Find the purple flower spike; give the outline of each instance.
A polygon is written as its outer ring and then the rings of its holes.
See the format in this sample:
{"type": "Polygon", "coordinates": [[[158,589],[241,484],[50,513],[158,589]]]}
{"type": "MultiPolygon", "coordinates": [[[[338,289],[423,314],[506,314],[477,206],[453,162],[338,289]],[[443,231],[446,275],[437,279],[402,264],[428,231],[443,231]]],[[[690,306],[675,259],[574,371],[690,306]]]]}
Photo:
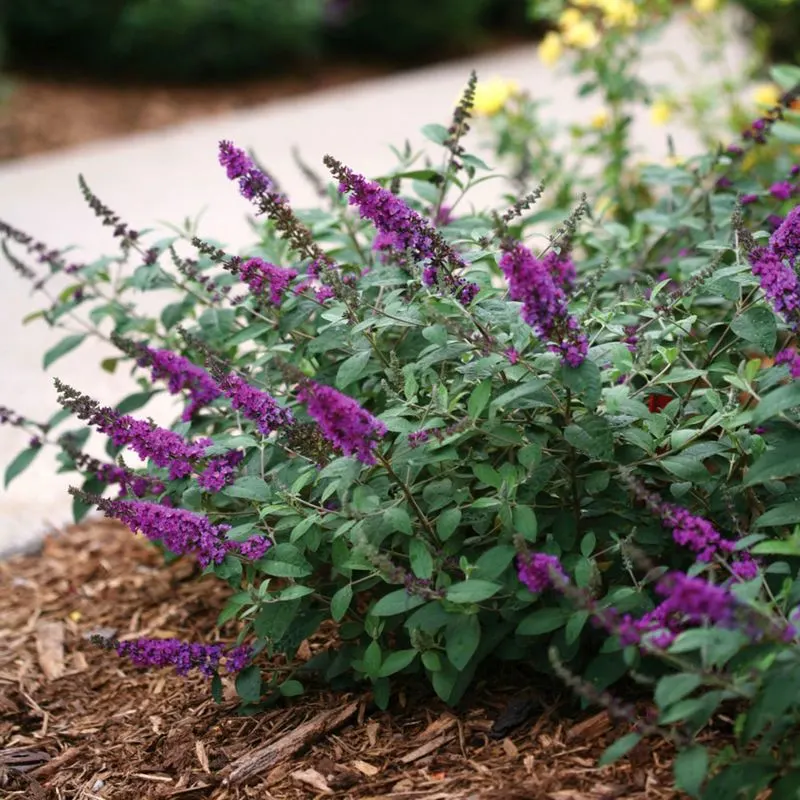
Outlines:
{"type": "Polygon", "coordinates": [[[237,547],[235,543],[226,539],[225,535],[231,526],[223,524],[214,525],[206,517],[184,509],[167,507],[159,504],[133,501],[96,498],[97,505],[108,515],[124,523],[133,531],[139,531],[152,541],[162,541],[170,551],[179,555],[195,554],[203,568],[211,563],[220,564],[228,552],[237,547]]]}
{"type": "Polygon", "coordinates": [[[244,454],[240,451],[233,450],[222,456],[210,459],[204,470],[197,479],[199,485],[208,492],[215,493],[220,491],[232,482],[235,477],[236,468],[244,458],[244,454]]]}
{"type": "Polygon", "coordinates": [[[251,158],[242,150],[236,147],[229,141],[222,141],[219,145],[219,162],[226,170],[228,178],[232,180],[238,180],[241,194],[248,200],[252,200],[260,195],[273,190],[272,182],[262,171],[257,168],[251,158]]]}
{"type": "Polygon", "coordinates": [[[231,374],[221,380],[218,385],[222,391],[230,400],[233,408],[242,412],[243,416],[255,423],[257,428],[263,435],[267,436],[275,430],[291,425],[294,421],[294,417],[291,411],[278,405],[277,401],[268,393],[255,388],[236,375],[231,374]]]}
{"type": "MultiPolygon", "coordinates": [[[[800,321],[800,289],[797,275],[793,269],[783,263],[781,256],[772,246],[770,248],[756,247],[749,255],[753,273],[758,278],[762,289],[776,312],[795,327],[800,321]]],[[[783,224],[773,235],[773,239],[778,238],[779,245],[786,243],[788,250],[791,243],[785,235],[778,237],[783,228],[783,224]]]]}
{"type": "Polygon", "coordinates": [[[550,350],[560,353],[563,363],[576,368],[585,360],[588,350],[588,340],[580,331],[578,321],[569,314],[564,285],[569,285],[574,278],[574,268],[560,258],[537,259],[525,245],[518,243],[507,248],[498,264],[509,282],[509,295],[512,300],[522,302],[522,318],[542,339],[550,340],[550,350]]]}
{"type": "Polygon", "coordinates": [[[115,649],[119,657],[127,657],[136,666],[142,668],[154,668],[173,667],[179,675],[187,675],[194,667],[207,677],[211,677],[217,670],[223,658],[228,672],[232,673],[241,671],[252,658],[252,650],[247,646],[234,647],[226,651],[222,645],[189,644],[175,639],[143,639],[117,642],[115,649]]]}
{"type": "Polygon", "coordinates": [[[376,463],[375,452],[379,441],[387,432],[386,426],[351,398],[330,387],[308,381],[300,386],[298,394],[299,400],[306,405],[309,415],[317,422],[324,437],[347,456],[354,455],[363,463],[370,465],[376,463]]]}
{"type": "Polygon", "coordinates": [[[777,353],[775,357],[775,365],[787,364],[793,378],[800,378],[800,356],[794,348],[787,348],[777,353]]]}

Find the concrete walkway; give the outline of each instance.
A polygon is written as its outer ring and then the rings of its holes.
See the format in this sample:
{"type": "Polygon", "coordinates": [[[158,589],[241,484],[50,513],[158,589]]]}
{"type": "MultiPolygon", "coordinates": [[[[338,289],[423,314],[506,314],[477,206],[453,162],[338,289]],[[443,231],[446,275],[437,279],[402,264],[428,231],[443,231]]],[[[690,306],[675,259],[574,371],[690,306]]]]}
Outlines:
{"type": "MultiPolygon", "coordinates": [[[[314,195],[290,156],[295,145],[309,164],[318,165],[328,152],[365,175],[379,175],[395,166],[389,145],[400,145],[408,138],[415,147],[423,145],[419,130],[427,122],[447,123],[454,103],[473,67],[483,79],[498,77],[513,78],[536,97],[550,102],[544,113],[564,123],[586,120],[598,107],[576,98],[577,82],[560,67],[554,71],[538,63],[534,45],[367,82],[150,133],[100,143],[0,166],[0,218],[55,247],[78,245],[76,260],[113,252],[108,228],[103,228],[82,201],[76,182],[80,172],[100,198],[136,228],[157,227],[163,220],[175,224],[204,210],[199,234],[241,247],[253,240],[245,218],[249,209],[216,163],[216,142],[224,138],[254,149],[299,207],[314,203],[314,195]]],[[[0,264],[0,402],[40,421],[48,418],[56,408],[52,377],[56,376],[106,402],[118,400],[133,384],[126,374],[110,375],[99,369],[99,361],[111,352],[100,343],[87,344],[42,372],[42,354],[62,337],[38,322],[22,327],[21,317],[41,306],[40,298],[30,296],[28,287],[5,263],[0,264]]],[[[33,467],[6,491],[0,490],[0,555],[34,544],[48,526],[59,527],[70,520],[69,476],[55,474],[51,454],[42,451],[33,467]]],[[[680,53],[691,75],[710,73],[701,63],[696,39],[685,22],[677,19],[648,58],[642,77],[678,88],[683,82],[660,53],[680,53]]],[[[661,160],[667,153],[666,133],[673,135],[678,154],[691,154],[698,143],[686,130],[652,127],[646,117],[635,121],[634,141],[648,157],[661,160]]],[[[18,430],[0,426],[0,467],[4,467],[26,443],[26,437],[18,430]]],[[[738,40],[728,48],[727,63],[743,64],[746,51],[738,40]]],[[[158,421],[168,422],[167,402],[151,412],[158,421]]],[[[473,136],[485,139],[476,123],[473,136]]]]}

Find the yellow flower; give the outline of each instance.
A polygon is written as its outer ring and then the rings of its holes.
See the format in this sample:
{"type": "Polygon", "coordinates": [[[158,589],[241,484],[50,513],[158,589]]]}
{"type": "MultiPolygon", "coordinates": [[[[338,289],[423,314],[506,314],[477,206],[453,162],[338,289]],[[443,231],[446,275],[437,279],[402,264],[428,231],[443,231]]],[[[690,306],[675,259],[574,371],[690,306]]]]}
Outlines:
{"type": "Polygon", "coordinates": [[[639,20],[639,12],[633,0],[601,0],[598,4],[603,12],[605,25],[612,26],[634,27],[639,20]]]}
{"type": "Polygon", "coordinates": [[[582,14],[577,8],[567,8],[562,13],[559,19],[559,26],[563,29],[567,29],[581,23],[584,19],[582,14]]]}
{"type": "Polygon", "coordinates": [[[652,104],[650,111],[650,117],[652,124],[660,126],[666,124],[672,116],[672,105],[668,102],[664,100],[658,100],[652,104]]]}
{"type": "Polygon", "coordinates": [[[613,217],[616,213],[618,208],[617,204],[613,202],[612,198],[607,195],[601,195],[597,200],[595,205],[594,212],[597,216],[602,216],[607,214],[608,216],[613,217]]]}
{"type": "Polygon", "coordinates": [[[666,163],[671,166],[678,167],[684,165],[686,161],[686,158],[678,155],[672,155],[667,157],[666,163]]]}
{"type": "Polygon", "coordinates": [[[545,36],[538,46],[538,53],[539,57],[543,63],[549,66],[553,65],[561,58],[563,51],[563,44],[560,35],[554,31],[550,31],[545,36]]]}
{"type": "Polygon", "coordinates": [[[491,116],[499,112],[512,97],[516,96],[521,92],[517,81],[499,78],[494,78],[477,85],[474,100],[473,113],[477,116],[491,116]]]}
{"type": "Polygon", "coordinates": [[[720,0],[692,0],[692,6],[695,11],[699,13],[709,13],[714,11],[720,6],[720,0]]]}
{"type": "Polygon", "coordinates": [[[600,35],[594,23],[587,19],[583,19],[572,26],[563,30],[563,39],[566,44],[581,49],[590,49],[596,46],[600,40],[600,35]]]}
{"type": "Polygon", "coordinates": [[[610,119],[610,115],[608,111],[603,109],[594,114],[590,122],[592,128],[599,129],[604,129],[608,124],[610,119]]]}
{"type": "Polygon", "coordinates": [[[778,87],[773,84],[762,84],[755,89],[753,94],[753,98],[757,104],[761,106],[772,107],[778,105],[781,92],[778,87]]]}

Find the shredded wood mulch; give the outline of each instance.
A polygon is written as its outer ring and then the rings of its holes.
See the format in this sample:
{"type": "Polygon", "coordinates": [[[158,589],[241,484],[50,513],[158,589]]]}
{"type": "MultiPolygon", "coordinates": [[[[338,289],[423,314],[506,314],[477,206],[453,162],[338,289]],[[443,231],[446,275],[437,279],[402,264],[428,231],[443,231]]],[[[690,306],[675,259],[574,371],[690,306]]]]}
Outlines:
{"type": "MultiPolygon", "coordinates": [[[[208,681],[201,677],[182,678],[167,670],[142,671],[87,641],[92,632],[127,638],[176,636],[206,643],[215,636],[215,619],[229,589],[211,577],[198,577],[195,567],[185,559],[166,566],[151,545],[115,524],[99,520],[48,538],[41,553],[0,562],[0,797],[39,800],[126,800],[136,798],[286,799],[318,797],[446,800],[452,798],[583,800],[678,797],[671,787],[671,748],[666,744],[639,745],[626,760],[600,770],[596,758],[623,731],[602,712],[577,713],[566,697],[530,702],[530,686],[501,677],[492,686],[479,684],[465,706],[453,712],[417,686],[405,687],[385,713],[375,709],[367,692],[344,695],[317,689],[253,716],[239,716],[232,686],[225,680],[225,700],[219,705],[212,700],[208,681]]],[[[323,632],[302,645],[297,658],[306,659],[330,642],[323,632]]]]}

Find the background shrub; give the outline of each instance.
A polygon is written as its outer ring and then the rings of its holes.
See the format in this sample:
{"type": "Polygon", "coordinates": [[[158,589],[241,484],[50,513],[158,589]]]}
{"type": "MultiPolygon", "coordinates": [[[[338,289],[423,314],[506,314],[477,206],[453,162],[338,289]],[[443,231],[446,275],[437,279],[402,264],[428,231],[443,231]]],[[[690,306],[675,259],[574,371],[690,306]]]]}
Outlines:
{"type": "Polygon", "coordinates": [[[3,19],[9,44],[10,65],[30,69],[63,69],[94,74],[103,78],[126,78],[165,81],[174,80],[229,79],[281,72],[318,52],[323,21],[323,0],[180,0],[110,0],[101,4],[88,0],[34,0],[6,5],[3,19]]]}
{"type": "Polygon", "coordinates": [[[754,16],[760,35],[763,39],[773,61],[792,63],[800,63],[800,2],[794,0],[740,0],[741,4],[754,16]]]}

